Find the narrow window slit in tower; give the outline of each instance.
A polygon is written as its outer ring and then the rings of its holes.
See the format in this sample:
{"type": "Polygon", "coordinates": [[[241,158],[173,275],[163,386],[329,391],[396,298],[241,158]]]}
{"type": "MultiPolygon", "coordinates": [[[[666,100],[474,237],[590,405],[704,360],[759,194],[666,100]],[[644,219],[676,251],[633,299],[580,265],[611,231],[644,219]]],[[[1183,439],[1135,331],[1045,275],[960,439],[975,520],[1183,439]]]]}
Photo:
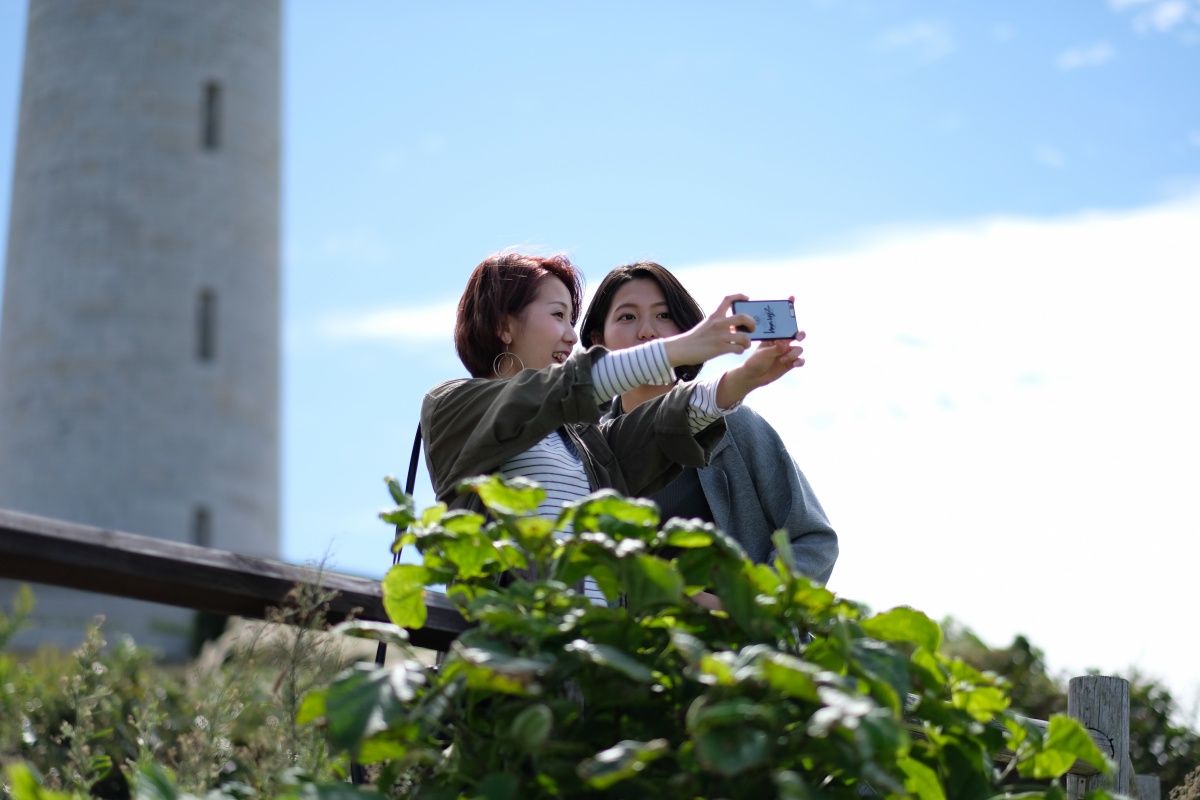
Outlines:
{"type": "Polygon", "coordinates": [[[221,87],[216,81],[205,83],[203,90],[202,119],[202,141],[204,149],[214,151],[218,149],[220,143],[221,87]]]}
{"type": "Polygon", "coordinates": [[[207,362],[213,361],[215,357],[216,335],[216,296],[214,291],[208,288],[201,290],[198,298],[197,315],[197,356],[200,361],[207,362]]]}
{"type": "Polygon", "coordinates": [[[193,512],[192,525],[192,544],[203,547],[212,547],[212,523],[211,514],[206,506],[196,506],[193,512]]]}

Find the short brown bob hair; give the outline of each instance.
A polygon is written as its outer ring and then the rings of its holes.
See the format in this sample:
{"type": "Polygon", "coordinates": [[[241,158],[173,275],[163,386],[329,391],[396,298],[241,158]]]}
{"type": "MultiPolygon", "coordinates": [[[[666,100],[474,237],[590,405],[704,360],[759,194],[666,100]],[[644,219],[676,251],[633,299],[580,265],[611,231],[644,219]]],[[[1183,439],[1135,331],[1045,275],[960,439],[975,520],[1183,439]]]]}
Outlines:
{"type": "Polygon", "coordinates": [[[494,361],[506,348],[501,336],[509,317],[517,317],[535,299],[539,283],[550,275],[558,279],[567,287],[572,299],[571,324],[576,324],[583,295],[582,275],[565,254],[542,256],[505,252],[486,257],[473,271],[458,305],[454,337],[456,350],[461,361],[473,377],[494,377],[494,361]]]}
{"type": "MultiPolygon", "coordinates": [[[[617,267],[608,273],[598,287],[586,313],[581,328],[580,335],[584,346],[598,345],[603,338],[604,325],[617,291],[625,284],[636,279],[646,279],[654,281],[662,291],[672,320],[681,332],[689,330],[703,321],[705,315],[700,306],[674,275],[660,264],[650,261],[642,261],[617,267]]],[[[675,368],[676,377],[681,380],[695,380],[703,365],[684,365],[675,368]]]]}

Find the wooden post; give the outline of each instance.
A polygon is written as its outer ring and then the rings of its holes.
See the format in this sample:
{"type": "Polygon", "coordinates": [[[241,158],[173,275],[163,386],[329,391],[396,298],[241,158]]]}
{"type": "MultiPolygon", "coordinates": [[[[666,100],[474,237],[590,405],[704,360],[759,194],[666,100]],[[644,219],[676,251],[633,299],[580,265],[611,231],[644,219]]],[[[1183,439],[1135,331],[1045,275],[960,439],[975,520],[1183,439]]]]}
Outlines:
{"type": "Polygon", "coordinates": [[[1125,679],[1106,676],[1089,675],[1070,679],[1068,687],[1068,715],[1077,720],[1089,731],[1100,734],[1110,745],[1108,752],[1103,753],[1113,761],[1114,771],[1110,776],[1097,775],[1089,777],[1067,775],[1068,798],[1079,800],[1088,791],[1102,786],[1111,792],[1130,795],[1132,771],[1129,759],[1129,683],[1125,679]]]}
{"type": "Polygon", "coordinates": [[[1161,794],[1160,780],[1157,776],[1138,775],[1133,776],[1134,796],[1138,800],[1160,800],[1161,794]]]}

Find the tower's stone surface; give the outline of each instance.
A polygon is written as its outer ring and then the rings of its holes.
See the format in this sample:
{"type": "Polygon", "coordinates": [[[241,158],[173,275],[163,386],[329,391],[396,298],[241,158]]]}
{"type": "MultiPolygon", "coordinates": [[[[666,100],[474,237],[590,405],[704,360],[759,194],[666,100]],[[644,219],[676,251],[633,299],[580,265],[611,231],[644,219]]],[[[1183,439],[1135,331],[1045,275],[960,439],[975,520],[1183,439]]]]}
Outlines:
{"type": "MultiPolygon", "coordinates": [[[[277,556],[279,520],[279,386],[280,0],[32,0],[29,10],[0,335],[0,507],[256,555],[277,556]]],[[[100,612],[108,615],[107,629],[130,630],[139,641],[181,654],[192,612],[35,586],[39,602],[36,636],[64,644],[78,643],[81,623],[100,612]]],[[[0,582],[0,603],[7,603],[14,584],[0,582]]]]}

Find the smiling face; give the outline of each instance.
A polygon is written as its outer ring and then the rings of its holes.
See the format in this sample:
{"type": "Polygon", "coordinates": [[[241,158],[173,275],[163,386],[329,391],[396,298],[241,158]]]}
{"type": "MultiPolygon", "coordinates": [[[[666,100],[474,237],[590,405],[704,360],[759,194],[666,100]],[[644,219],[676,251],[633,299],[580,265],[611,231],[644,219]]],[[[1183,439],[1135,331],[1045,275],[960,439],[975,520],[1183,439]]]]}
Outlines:
{"type": "Polygon", "coordinates": [[[604,320],[602,339],[595,337],[594,344],[602,344],[610,350],[620,350],[655,339],[669,337],[681,332],[670,311],[664,293],[656,281],[646,278],[636,278],[625,283],[614,293],[612,303],[604,320]]]}
{"type": "MultiPolygon", "coordinates": [[[[539,282],[535,298],[515,318],[510,316],[508,325],[501,335],[501,339],[526,368],[541,369],[556,363],[563,363],[579,339],[572,325],[573,306],[571,294],[565,284],[554,276],[548,275],[539,282]]],[[[503,377],[511,377],[515,372],[509,369],[503,377]]]]}

